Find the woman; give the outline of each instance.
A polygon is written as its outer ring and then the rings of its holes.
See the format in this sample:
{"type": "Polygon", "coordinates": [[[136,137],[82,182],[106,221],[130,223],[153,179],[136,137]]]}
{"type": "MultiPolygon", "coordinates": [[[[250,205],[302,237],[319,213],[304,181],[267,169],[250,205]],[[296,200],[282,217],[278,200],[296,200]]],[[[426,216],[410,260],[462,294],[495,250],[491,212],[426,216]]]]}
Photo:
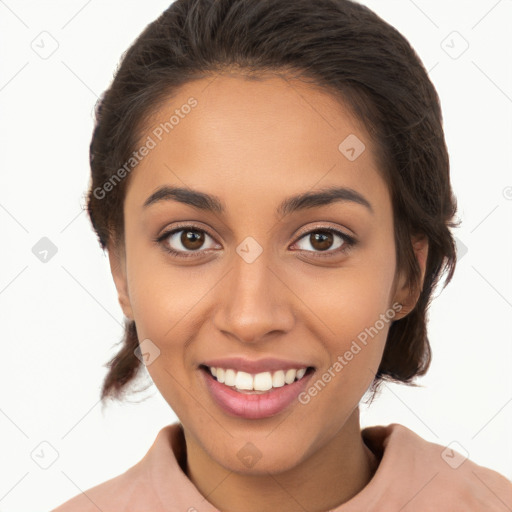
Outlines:
{"type": "Polygon", "coordinates": [[[368,390],[375,395],[384,380],[408,383],[428,370],[430,356],[425,316],[433,291],[445,270],[448,284],[455,270],[454,217],[456,211],[438,96],[415,52],[398,32],[365,7],[347,0],[216,0],[178,0],[141,34],[125,55],[114,80],[97,107],[97,121],[90,149],[92,179],[88,195],[88,212],[102,248],[107,250],[126,325],[123,348],[110,363],[101,398],[120,398],[144,365],[180,421],[161,430],[146,456],[126,472],[79,495],[57,508],[57,512],[98,510],[135,511],[253,511],[502,510],[512,507],[512,485],[504,476],[467,460],[458,452],[426,441],[399,424],[360,430],[358,404],[368,390]]]}

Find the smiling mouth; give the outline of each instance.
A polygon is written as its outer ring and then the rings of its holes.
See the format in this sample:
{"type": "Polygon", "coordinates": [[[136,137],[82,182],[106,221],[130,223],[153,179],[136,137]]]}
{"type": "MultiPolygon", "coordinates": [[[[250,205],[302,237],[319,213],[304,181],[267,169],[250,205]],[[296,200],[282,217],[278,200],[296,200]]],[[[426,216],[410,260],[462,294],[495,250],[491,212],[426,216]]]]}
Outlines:
{"type": "Polygon", "coordinates": [[[208,374],[218,382],[238,392],[246,394],[261,394],[269,392],[269,391],[287,386],[301,380],[315,370],[313,366],[284,370],[270,371],[253,374],[242,371],[238,371],[232,368],[226,368],[200,365],[200,369],[208,374]]]}

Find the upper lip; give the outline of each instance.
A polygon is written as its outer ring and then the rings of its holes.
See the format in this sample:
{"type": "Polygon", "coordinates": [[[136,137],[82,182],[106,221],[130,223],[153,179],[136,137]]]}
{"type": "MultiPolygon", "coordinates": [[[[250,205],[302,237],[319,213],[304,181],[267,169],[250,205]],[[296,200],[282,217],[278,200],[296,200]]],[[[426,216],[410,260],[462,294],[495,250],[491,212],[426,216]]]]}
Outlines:
{"type": "Polygon", "coordinates": [[[311,365],[302,362],[272,358],[265,358],[257,360],[251,360],[241,357],[232,357],[228,358],[222,358],[205,361],[201,364],[211,367],[229,369],[233,369],[237,371],[242,371],[253,374],[282,370],[306,368],[310,367],[311,365]]]}

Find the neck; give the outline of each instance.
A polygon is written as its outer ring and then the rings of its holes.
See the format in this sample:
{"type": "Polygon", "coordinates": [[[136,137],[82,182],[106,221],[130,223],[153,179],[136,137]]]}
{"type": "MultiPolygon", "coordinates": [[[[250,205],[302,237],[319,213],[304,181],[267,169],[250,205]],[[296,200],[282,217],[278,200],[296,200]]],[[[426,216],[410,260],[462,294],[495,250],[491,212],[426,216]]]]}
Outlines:
{"type": "Polygon", "coordinates": [[[282,512],[294,512],[301,509],[316,512],[330,510],[346,502],[362,490],[371,479],[378,465],[378,460],[364,443],[361,434],[359,422],[359,409],[356,408],[344,426],[319,450],[310,457],[291,469],[280,473],[261,475],[247,475],[230,471],[213,460],[185,433],[187,449],[186,474],[203,496],[218,509],[233,512],[259,512],[273,509],[282,512]]]}

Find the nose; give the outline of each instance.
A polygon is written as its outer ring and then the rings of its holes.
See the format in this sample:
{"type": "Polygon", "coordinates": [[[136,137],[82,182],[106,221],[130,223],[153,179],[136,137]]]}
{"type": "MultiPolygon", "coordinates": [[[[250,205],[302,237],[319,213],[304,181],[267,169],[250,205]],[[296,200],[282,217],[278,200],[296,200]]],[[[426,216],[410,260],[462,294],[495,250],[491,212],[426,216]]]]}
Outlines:
{"type": "Polygon", "coordinates": [[[214,326],[224,334],[245,343],[255,343],[267,340],[273,335],[284,334],[292,329],[295,321],[295,317],[293,309],[293,293],[283,281],[281,276],[270,266],[264,252],[254,261],[249,263],[236,254],[232,268],[219,291],[219,302],[214,315],[214,326]]]}

